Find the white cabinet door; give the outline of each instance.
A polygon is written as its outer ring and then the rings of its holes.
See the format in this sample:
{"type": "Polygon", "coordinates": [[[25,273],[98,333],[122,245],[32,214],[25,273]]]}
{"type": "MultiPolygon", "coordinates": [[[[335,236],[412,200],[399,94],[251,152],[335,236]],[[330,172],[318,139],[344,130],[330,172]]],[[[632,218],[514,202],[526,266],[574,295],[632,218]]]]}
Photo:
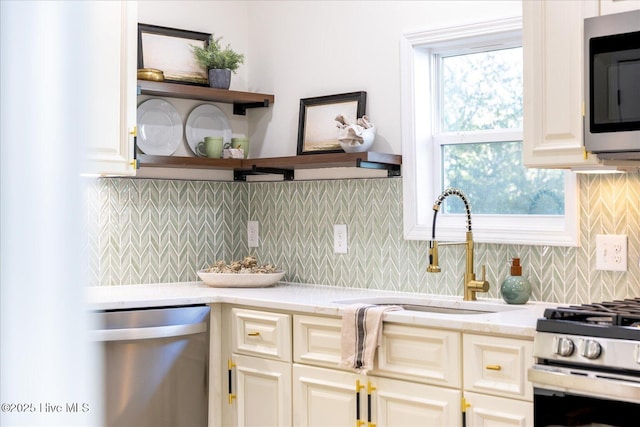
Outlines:
{"type": "MultiPolygon", "coordinates": [[[[461,391],[392,379],[371,377],[366,380],[371,382],[376,389],[371,392],[372,400],[372,419],[365,421],[370,421],[379,427],[392,427],[401,426],[405,427],[432,426],[454,427],[462,425],[461,408],[461,391]]],[[[365,391],[370,387],[368,382],[365,391]]]]}
{"type": "Polygon", "coordinates": [[[524,130],[523,159],[527,167],[566,168],[574,166],[597,165],[601,162],[593,155],[585,156],[583,140],[583,102],[584,98],[583,81],[583,22],[584,18],[598,15],[598,1],[568,0],[564,1],[523,1],[524,93],[524,130]]]}
{"type": "Polygon", "coordinates": [[[235,392],[235,399],[230,399],[232,405],[236,406],[235,411],[236,419],[234,425],[247,427],[270,426],[286,427],[291,425],[291,367],[289,363],[241,355],[233,355],[232,359],[235,365],[231,372],[235,371],[235,385],[232,380],[232,392],[235,392]]]}
{"type": "Polygon", "coordinates": [[[600,0],[600,15],[605,15],[618,13],[640,9],[640,0],[600,0]]]}
{"type": "MultiPolygon", "coordinates": [[[[357,398],[356,384],[360,377],[358,374],[348,372],[295,364],[293,364],[293,424],[297,427],[353,427],[358,419],[357,413],[360,408],[360,420],[366,408],[362,405],[363,400],[357,398]]],[[[363,388],[360,392],[361,397],[365,392],[363,388]]]]}
{"type": "Polygon", "coordinates": [[[79,135],[88,146],[88,161],[85,167],[86,173],[101,175],[135,175],[134,156],[134,135],[136,123],[136,80],[137,46],[137,3],[133,1],[97,1],[91,3],[92,18],[90,22],[92,28],[89,42],[95,54],[84,63],[91,83],[92,102],[87,106],[89,119],[89,135],[79,135]]]}
{"type": "Polygon", "coordinates": [[[452,427],[461,425],[461,391],[400,380],[360,375],[354,373],[294,364],[293,371],[293,402],[295,426],[333,427],[361,425],[375,425],[381,427],[441,426],[452,427]]]}
{"type": "Polygon", "coordinates": [[[496,426],[505,427],[509,426],[518,427],[533,427],[533,403],[468,392],[465,392],[464,395],[467,405],[465,414],[467,427],[491,427],[496,426]]]}

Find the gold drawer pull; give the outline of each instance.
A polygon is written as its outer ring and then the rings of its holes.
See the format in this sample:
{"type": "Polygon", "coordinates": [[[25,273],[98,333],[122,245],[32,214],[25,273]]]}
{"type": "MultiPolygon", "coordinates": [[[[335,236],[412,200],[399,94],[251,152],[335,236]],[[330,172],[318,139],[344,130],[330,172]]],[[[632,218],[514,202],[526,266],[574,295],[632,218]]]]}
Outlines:
{"type": "Polygon", "coordinates": [[[250,332],[246,335],[253,337],[260,336],[260,332],[250,332]]]}
{"type": "Polygon", "coordinates": [[[488,370],[500,371],[502,369],[500,365],[487,365],[486,368],[488,370]]]}

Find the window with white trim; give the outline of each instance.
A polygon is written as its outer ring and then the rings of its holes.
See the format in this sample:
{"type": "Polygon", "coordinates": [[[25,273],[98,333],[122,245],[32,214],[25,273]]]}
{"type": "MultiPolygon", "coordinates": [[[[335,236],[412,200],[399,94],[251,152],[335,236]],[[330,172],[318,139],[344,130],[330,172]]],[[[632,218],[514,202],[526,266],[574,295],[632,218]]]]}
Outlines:
{"type": "MultiPolygon", "coordinates": [[[[447,187],[458,187],[468,196],[471,206],[474,240],[481,242],[516,244],[576,246],[578,241],[575,178],[572,174],[560,170],[526,169],[522,163],[522,137],[523,102],[521,18],[404,34],[401,47],[403,140],[404,229],[406,239],[431,240],[434,199],[447,187]]],[[[438,215],[436,235],[438,239],[464,240],[463,204],[456,197],[448,197],[438,215]]]]}

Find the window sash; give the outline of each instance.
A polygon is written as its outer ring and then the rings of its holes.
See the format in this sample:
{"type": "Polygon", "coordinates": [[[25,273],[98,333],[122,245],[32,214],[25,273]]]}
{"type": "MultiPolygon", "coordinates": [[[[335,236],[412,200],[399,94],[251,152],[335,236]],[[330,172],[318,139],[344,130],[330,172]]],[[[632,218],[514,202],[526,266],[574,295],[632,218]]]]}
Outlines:
{"type": "MultiPolygon", "coordinates": [[[[433,184],[438,182],[440,158],[440,145],[444,143],[456,143],[478,142],[477,138],[494,141],[498,138],[511,141],[522,140],[522,130],[459,132],[438,135],[439,119],[430,102],[431,96],[438,96],[438,86],[434,81],[423,76],[432,76],[438,71],[432,54],[446,50],[471,38],[481,40],[478,44],[486,45],[503,39],[505,35],[513,37],[521,32],[521,17],[497,21],[473,24],[452,28],[406,33],[401,38],[401,84],[404,228],[405,238],[411,240],[430,240],[432,234],[433,204],[439,193],[433,184]]],[[[565,246],[578,246],[578,215],[576,175],[567,171],[565,175],[565,216],[521,215],[484,215],[471,213],[474,238],[477,242],[515,244],[565,246]]],[[[460,214],[439,214],[436,233],[437,239],[464,241],[465,224],[464,219],[460,214]]]]}

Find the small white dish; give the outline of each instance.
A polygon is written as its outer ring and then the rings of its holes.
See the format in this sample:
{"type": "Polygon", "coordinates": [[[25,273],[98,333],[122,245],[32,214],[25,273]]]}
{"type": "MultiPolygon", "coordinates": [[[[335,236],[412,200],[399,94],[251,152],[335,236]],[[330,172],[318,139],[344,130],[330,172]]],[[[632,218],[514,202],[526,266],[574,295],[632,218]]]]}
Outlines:
{"type": "Polygon", "coordinates": [[[238,287],[242,288],[261,287],[266,287],[274,285],[285,276],[285,271],[278,271],[274,273],[212,273],[204,270],[197,271],[197,275],[209,286],[216,287],[238,287]]]}
{"type": "Polygon", "coordinates": [[[138,129],[137,140],[137,145],[140,150],[146,154],[170,156],[174,153],[182,142],[183,130],[183,123],[181,118],[175,107],[165,100],[153,98],[145,101],[138,106],[137,111],[137,125],[138,129]]]}
{"type": "Polygon", "coordinates": [[[185,134],[188,145],[196,156],[202,157],[198,152],[197,147],[198,143],[202,141],[208,136],[219,136],[223,137],[223,146],[231,143],[232,132],[230,124],[226,116],[222,110],[211,104],[201,104],[192,110],[187,119],[185,127],[185,134]]]}

